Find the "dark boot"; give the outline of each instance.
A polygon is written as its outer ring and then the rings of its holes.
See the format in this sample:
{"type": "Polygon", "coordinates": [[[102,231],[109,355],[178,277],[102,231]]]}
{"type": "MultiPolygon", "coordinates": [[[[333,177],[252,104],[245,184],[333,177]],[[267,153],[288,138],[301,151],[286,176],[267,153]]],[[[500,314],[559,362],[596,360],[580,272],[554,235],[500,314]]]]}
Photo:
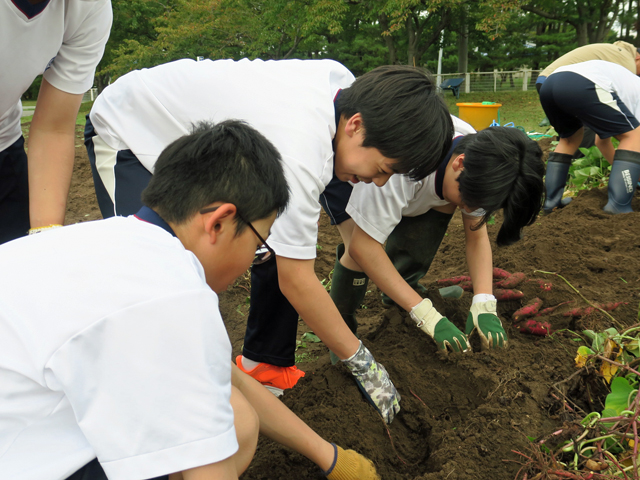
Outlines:
{"type": "Polygon", "coordinates": [[[545,179],[546,196],[543,208],[545,213],[549,213],[556,208],[562,208],[572,201],[570,198],[563,199],[562,197],[567,180],[568,173],[572,160],[572,155],[568,154],[563,154],[552,152],[549,156],[547,164],[545,179]]]}
{"type": "Polygon", "coordinates": [[[604,211],[611,214],[626,213],[632,212],[631,203],[636,186],[640,177],[640,152],[625,150],[617,150],[614,156],[614,160],[609,178],[608,197],[608,203],[604,206],[604,211]]]}
{"type": "MultiPolygon", "coordinates": [[[[432,210],[415,217],[404,217],[395,228],[387,240],[385,250],[397,270],[408,284],[424,297],[426,293],[426,288],[417,282],[426,275],[437,252],[448,227],[452,214],[447,214],[432,210]]],[[[384,307],[389,307],[395,304],[389,297],[383,294],[382,299],[384,307]]]]}
{"type": "MultiPolygon", "coordinates": [[[[345,267],[340,263],[340,259],[343,255],[345,251],[344,244],[339,244],[336,250],[336,260],[333,272],[331,283],[330,295],[345,322],[352,332],[356,335],[358,323],[354,312],[362,305],[367,289],[369,279],[365,273],[351,270],[345,267]]],[[[332,364],[336,364],[340,359],[332,352],[330,353],[332,364]]]]}

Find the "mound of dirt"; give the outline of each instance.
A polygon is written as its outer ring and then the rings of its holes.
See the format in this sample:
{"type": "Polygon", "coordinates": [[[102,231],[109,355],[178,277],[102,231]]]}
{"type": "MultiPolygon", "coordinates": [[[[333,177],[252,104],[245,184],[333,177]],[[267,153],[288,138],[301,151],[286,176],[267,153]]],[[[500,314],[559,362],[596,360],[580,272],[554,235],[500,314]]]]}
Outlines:
{"type": "MultiPolygon", "coordinates": [[[[543,436],[559,428],[566,418],[549,394],[551,386],[573,374],[577,335],[584,328],[602,329],[613,325],[611,319],[598,312],[582,319],[563,317],[562,312],[587,303],[562,279],[535,270],[559,273],[590,302],[628,301],[612,313],[618,323],[625,325],[636,323],[640,298],[640,213],[610,216],[600,210],[606,202],[606,190],[583,192],[565,209],[540,218],[524,231],[524,239],[512,246],[494,249],[494,265],[512,272],[523,272],[531,279],[542,279],[553,284],[551,291],[543,291],[533,280],[519,287],[525,294],[524,300],[499,303],[499,312],[509,336],[509,347],[498,351],[480,352],[476,343],[472,354],[443,356],[405,314],[396,308],[383,310],[379,292],[373,284],[358,315],[360,337],[389,372],[402,397],[400,414],[388,428],[362,397],[344,366],[331,366],[327,349],[321,344],[307,343],[298,350],[301,367],[307,374],[294,389],[287,391],[281,399],[323,437],[344,447],[357,450],[373,460],[384,480],[415,479],[433,480],[480,479],[513,479],[523,458],[512,451],[527,453],[530,443],[527,437],[543,436]],[[572,300],[545,319],[557,332],[545,338],[522,334],[512,326],[511,314],[535,296],[543,300],[545,307],[572,300]]],[[[437,292],[436,279],[467,273],[463,227],[457,213],[428,274],[422,281],[437,308],[463,330],[472,296],[467,292],[460,300],[442,299],[437,292]]],[[[320,472],[310,461],[264,438],[243,480],[321,478],[320,472]]],[[[85,150],[79,138],[67,223],[100,218],[85,150]]],[[[249,279],[247,274],[221,296],[221,308],[236,355],[241,351],[248,309],[249,279]]],[[[324,215],[321,219],[316,272],[321,281],[330,279],[339,235],[324,215]]],[[[493,242],[500,224],[499,215],[495,224],[488,227],[493,242]]],[[[633,201],[633,209],[640,211],[640,197],[633,201]]],[[[309,331],[301,320],[299,336],[309,331]]]]}

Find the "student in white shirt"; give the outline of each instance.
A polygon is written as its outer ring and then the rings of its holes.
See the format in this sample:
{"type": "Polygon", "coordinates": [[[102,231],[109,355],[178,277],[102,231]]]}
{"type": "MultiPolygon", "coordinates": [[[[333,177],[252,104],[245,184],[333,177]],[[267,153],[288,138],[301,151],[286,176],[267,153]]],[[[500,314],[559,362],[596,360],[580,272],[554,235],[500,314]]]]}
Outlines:
{"type": "Polygon", "coordinates": [[[237,479],[253,457],[259,431],[313,460],[333,480],[379,479],[372,464],[358,453],[346,451],[322,439],[256,381],[232,364],[230,342],[218,309],[218,294],[248,268],[258,248],[263,247],[275,218],[285,209],[289,194],[279,153],[262,135],[241,122],[231,121],[212,126],[205,124],[169,145],[158,158],[155,176],[143,194],[143,206],[135,215],[73,225],[0,245],[0,379],[0,479],[148,479],[182,471],[184,479],[237,479]]]}
{"type": "Polygon", "coordinates": [[[275,221],[270,243],[275,253],[268,261],[252,266],[251,304],[242,356],[237,357],[238,366],[278,393],[293,386],[304,373],[295,367],[296,336],[299,316],[343,360],[367,398],[389,423],[399,409],[399,397],[384,367],[378,364],[364,344],[346,326],[314,271],[320,203],[319,198],[334,175],[342,182],[383,184],[395,173],[403,173],[417,179],[431,173],[449,148],[453,130],[448,110],[427,71],[406,66],[382,66],[355,79],[347,68],[333,60],[210,61],[181,60],[124,75],[99,95],[90,114],[85,137],[103,215],[132,213],[139,202],[139,192],[151,176],[158,153],[166,143],[186,132],[192,123],[201,120],[243,119],[264,134],[281,153],[292,198],[287,210],[275,221]]]}
{"type": "Polygon", "coordinates": [[[355,311],[361,305],[367,289],[368,278],[372,279],[383,293],[383,302],[388,306],[395,304],[407,311],[420,329],[434,339],[439,349],[446,351],[467,352],[471,350],[467,336],[477,332],[483,349],[507,346],[507,335],[496,312],[496,301],[492,289],[492,252],[485,223],[495,211],[503,209],[504,219],[497,238],[498,245],[508,245],[519,241],[522,228],[536,220],[542,201],[544,167],[539,146],[518,129],[503,127],[490,127],[477,133],[467,124],[454,117],[456,133],[452,148],[443,160],[438,170],[423,180],[414,181],[402,176],[394,176],[381,189],[362,184],[354,185],[346,209],[354,228],[348,249],[339,248],[331,285],[331,295],[346,322],[354,332],[357,327],[355,311]],[[423,296],[426,290],[417,282],[426,274],[446,232],[449,221],[457,207],[461,210],[464,227],[468,269],[470,273],[474,296],[463,332],[434,308],[431,301],[423,296]]]}
{"type": "Polygon", "coordinates": [[[102,57],[112,22],[111,0],[2,0],[0,6],[0,149],[0,243],[26,235],[31,227],[33,231],[63,225],[75,153],[75,135],[76,119],[83,94],[92,87],[95,68],[102,57]],[[28,156],[25,152],[20,120],[22,111],[21,97],[40,73],[43,77],[29,133],[28,156]]]}

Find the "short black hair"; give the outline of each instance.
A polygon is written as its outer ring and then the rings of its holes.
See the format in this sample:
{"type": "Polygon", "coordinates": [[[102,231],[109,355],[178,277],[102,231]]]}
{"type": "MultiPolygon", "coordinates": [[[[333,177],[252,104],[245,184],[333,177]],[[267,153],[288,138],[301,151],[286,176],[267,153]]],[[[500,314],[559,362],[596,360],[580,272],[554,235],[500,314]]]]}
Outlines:
{"type": "Polygon", "coordinates": [[[201,122],[193,126],[192,133],[176,140],[164,149],[156,162],[153,175],[147,187],[142,193],[142,203],[157,211],[164,220],[178,224],[183,223],[205,207],[215,202],[233,203],[237,208],[236,223],[236,235],[241,233],[249,222],[269,217],[275,211],[279,216],[285,208],[289,200],[289,191],[286,181],[279,152],[262,134],[242,121],[228,120],[217,124],[201,122]]]}
{"type": "Polygon", "coordinates": [[[502,246],[513,244],[521,238],[521,232],[524,227],[533,224],[542,206],[544,192],[543,177],[545,169],[542,159],[542,152],[538,144],[517,128],[501,127],[489,127],[477,133],[463,137],[453,151],[454,155],[465,154],[462,171],[458,178],[461,197],[466,206],[485,209],[485,214],[474,228],[478,228],[484,224],[496,210],[503,209],[503,222],[497,237],[497,245],[502,246]]]}
{"type": "Polygon", "coordinates": [[[450,148],[454,131],[452,121],[446,104],[437,91],[437,87],[430,73],[423,68],[395,65],[385,65],[377,68],[361,76],[348,88],[342,90],[336,102],[339,113],[347,119],[358,113],[362,115],[365,136],[362,146],[378,149],[384,156],[398,161],[394,168],[396,172],[406,174],[414,180],[419,180],[434,172],[450,148]]]}

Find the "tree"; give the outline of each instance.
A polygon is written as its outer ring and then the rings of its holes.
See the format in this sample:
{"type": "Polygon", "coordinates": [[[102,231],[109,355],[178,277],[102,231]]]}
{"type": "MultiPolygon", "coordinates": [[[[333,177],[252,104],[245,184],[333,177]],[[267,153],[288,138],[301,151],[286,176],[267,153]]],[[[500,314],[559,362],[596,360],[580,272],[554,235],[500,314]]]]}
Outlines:
{"type": "Polygon", "coordinates": [[[617,20],[624,0],[538,0],[527,3],[521,7],[525,11],[533,13],[543,18],[567,23],[575,29],[577,37],[577,45],[582,46],[592,43],[600,43],[607,40],[612,27],[617,20]]]}

